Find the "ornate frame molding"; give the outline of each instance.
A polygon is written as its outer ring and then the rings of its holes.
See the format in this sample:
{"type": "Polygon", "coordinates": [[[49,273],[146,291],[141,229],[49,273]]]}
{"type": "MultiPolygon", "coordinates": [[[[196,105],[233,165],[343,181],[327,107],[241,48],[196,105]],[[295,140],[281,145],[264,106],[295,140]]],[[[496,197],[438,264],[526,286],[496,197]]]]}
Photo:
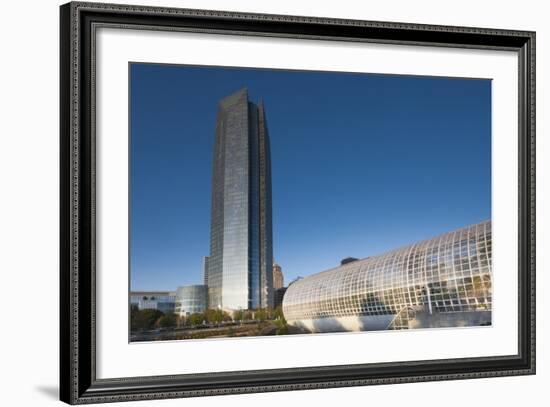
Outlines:
{"type": "Polygon", "coordinates": [[[535,370],[535,32],[521,31],[293,16],[240,13],[219,11],[151,7],[93,3],[73,2],[61,6],[60,71],[60,145],[61,151],[60,264],[60,390],[61,400],[71,404],[76,404],[307,389],[534,374],[535,370]],[[185,375],[106,379],[96,379],[95,323],[95,28],[106,25],[129,29],[168,30],[342,41],[352,41],[517,51],[519,56],[519,240],[519,354],[510,356],[338,366],[315,367],[185,375]]]}

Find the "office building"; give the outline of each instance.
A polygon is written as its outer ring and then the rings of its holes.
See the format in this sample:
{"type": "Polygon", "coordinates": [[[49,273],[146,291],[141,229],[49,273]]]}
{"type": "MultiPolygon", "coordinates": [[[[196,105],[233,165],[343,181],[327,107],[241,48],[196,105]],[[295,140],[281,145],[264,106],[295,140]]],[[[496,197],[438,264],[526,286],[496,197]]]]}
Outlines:
{"type": "Polygon", "coordinates": [[[134,291],[130,293],[130,305],[136,307],[140,310],[149,309],[153,309],[161,311],[166,314],[167,313],[174,312],[175,305],[176,293],[169,291],[134,291]]]}
{"type": "Polygon", "coordinates": [[[284,295],[287,289],[286,287],[282,287],[275,290],[274,291],[274,307],[276,308],[280,306],[282,306],[284,295]]]}
{"type": "Polygon", "coordinates": [[[274,262],[273,267],[273,289],[276,290],[281,288],[284,287],[284,277],[283,275],[281,266],[274,262]]]}
{"type": "Polygon", "coordinates": [[[248,93],[245,88],[220,100],[216,124],[213,163],[210,251],[207,273],[209,296],[209,307],[231,310],[273,307],[272,267],[273,263],[272,244],[271,176],[270,147],[264,106],[261,102],[257,105],[248,101],[248,93]]]}
{"type": "Polygon", "coordinates": [[[176,294],[175,313],[181,316],[187,316],[196,313],[201,313],[207,309],[208,291],[207,287],[204,285],[189,285],[187,286],[181,286],[177,288],[176,294]]]}
{"type": "Polygon", "coordinates": [[[203,259],[203,285],[208,286],[208,266],[209,256],[204,256],[203,259]]]}

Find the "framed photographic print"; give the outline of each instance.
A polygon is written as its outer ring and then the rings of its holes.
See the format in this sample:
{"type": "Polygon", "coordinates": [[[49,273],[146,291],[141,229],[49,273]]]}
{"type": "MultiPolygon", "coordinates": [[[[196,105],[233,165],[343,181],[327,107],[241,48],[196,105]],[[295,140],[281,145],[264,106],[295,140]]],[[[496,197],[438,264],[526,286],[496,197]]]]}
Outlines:
{"type": "Polygon", "coordinates": [[[503,30],[73,2],[61,6],[61,400],[74,404],[529,374],[535,372],[535,33],[503,30]]]}

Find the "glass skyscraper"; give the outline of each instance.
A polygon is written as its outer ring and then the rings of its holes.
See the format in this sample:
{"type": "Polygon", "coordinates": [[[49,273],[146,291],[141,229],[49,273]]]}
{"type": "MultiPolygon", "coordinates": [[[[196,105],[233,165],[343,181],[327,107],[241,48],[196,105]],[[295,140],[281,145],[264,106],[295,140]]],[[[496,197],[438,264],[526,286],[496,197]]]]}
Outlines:
{"type": "Polygon", "coordinates": [[[263,103],[255,104],[248,101],[248,93],[245,88],[220,100],[217,117],[213,163],[210,251],[204,277],[208,282],[209,307],[234,310],[273,307],[272,267],[273,263],[272,244],[271,173],[270,146],[263,103]]]}

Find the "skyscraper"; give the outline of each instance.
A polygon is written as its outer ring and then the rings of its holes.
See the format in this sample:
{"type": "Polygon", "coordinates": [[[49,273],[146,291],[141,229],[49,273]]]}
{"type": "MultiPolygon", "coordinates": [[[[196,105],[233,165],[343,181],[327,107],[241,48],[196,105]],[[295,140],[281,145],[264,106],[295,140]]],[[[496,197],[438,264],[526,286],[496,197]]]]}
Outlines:
{"type": "Polygon", "coordinates": [[[272,245],[271,174],[270,146],[263,103],[256,104],[249,102],[247,89],[243,89],[220,100],[217,116],[213,162],[210,252],[207,269],[209,292],[209,307],[229,309],[253,309],[273,306],[272,267],[273,262],[272,245]]]}
{"type": "Polygon", "coordinates": [[[273,263],[273,289],[276,290],[281,288],[284,287],[284,277],[282,271],[282,269],[280,265],[276,263],[273,263]]]}
{"type": "Polygon", "coordinates": [[[208,286],[209,282],[208,281],[208,264],[209,258],[208,256],[204,256],[203,259],[203,285],[208,286]]]}

